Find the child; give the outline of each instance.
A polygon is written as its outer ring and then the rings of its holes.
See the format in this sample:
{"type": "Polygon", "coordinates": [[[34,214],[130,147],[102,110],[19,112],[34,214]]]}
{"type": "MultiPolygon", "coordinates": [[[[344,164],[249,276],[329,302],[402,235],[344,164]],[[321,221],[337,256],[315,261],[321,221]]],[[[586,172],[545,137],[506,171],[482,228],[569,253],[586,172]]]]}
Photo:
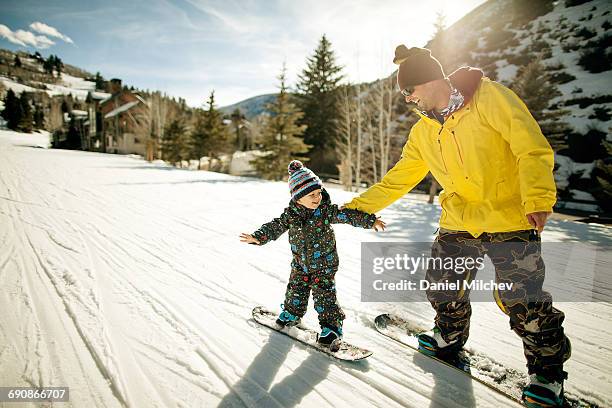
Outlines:
{"type": "Polygon", "coordinates": [[[294,160],[288,165],[291,199],[289,205],[279,217],[263,225],[252,234],[242,233],[240,237],[242,242],[259,245],[263,245],[278,238],[288,229],[292,253],[291,272],[283,306],[276,324],[290,326],[297,325],[306,311],[311,290],[322,330],[318,340],[321,344],[329,344],[342,337],[342,323],[345,316],[336,299],[335,276],[339,264],[334,232],[330,224],[337,223],[347,223],[368,229],[384,230],[386,226],[384,222],[369,214],[357,210],[339,209],[337,205],[331,204],[329,195],[323,188],[321,180],[298,160],[294,160]]]}

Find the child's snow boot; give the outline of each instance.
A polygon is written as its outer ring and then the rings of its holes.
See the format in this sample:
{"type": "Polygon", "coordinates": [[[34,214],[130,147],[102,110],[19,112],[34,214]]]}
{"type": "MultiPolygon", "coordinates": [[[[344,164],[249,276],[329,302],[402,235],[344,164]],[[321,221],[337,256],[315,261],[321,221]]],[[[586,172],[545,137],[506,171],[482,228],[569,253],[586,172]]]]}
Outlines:
{"type": "Polygon", "coordinates": [[[323,325],[321,332],[318,337],[318,343],[327,345],[331,345],[334,341],[342,339],[342,326],[323,325]]]}
{"type": "MultiPolygon", "coordinates": [[[[292,314],[286,310],[283,310],[280,314],[275,323],[281,326],[287,326],[289,327],[298,325],[300,322],[301,318],[292,314]]],[[[284,309],[284,305],[280,305],[282,306],[280,307],[284,309]]]]}

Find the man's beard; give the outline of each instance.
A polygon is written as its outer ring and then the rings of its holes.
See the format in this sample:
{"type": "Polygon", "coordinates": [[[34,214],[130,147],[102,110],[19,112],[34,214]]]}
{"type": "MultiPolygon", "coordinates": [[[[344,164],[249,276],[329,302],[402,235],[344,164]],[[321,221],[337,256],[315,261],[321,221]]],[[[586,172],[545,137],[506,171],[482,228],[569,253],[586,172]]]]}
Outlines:
{"type": "Polygon", "coordinates": [[[428,103],[420,99],[416,102],[418,107],[418,108],[423,111],[427,111],[431,109],[428,103]]]}

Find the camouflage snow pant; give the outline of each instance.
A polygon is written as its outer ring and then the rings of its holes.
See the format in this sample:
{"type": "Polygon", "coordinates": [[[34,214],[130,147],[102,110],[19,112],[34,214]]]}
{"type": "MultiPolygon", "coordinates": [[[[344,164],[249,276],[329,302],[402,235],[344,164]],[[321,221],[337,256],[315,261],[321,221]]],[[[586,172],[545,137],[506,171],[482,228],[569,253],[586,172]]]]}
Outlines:
{"type": "Polygon", "coordinates": [[[302,318],[306,312],[307,307],[311,290],[314,302],[314,307],[318,314],[318,317],[321,327],[341,327],[345,316],[337,301],[336,295],[335,278],[337,268],[328,267],[317,270],[312,270],[305,273],[300,266],[292,263],[292,268],[285,296],[284,308],[289,312],[302,318]]]}
{"type": "MultiPolygon", "coordinates": [[[[571,346],[562,326],[564,313],[553,307],[551,294],[542,290],[545,276],[545,269],[541,254],[541,239],[535,230],[528,230],[499,233],[485,233],[476,238],[466,232],[441,230],[432,247],[431,258],[477,258],[486,255],[490,258],[495,268],[496,283],[513,283],[512,289],[503,291],[494,290],[494,297],[498,306],[510,319],[510,328],[521,337],[529,372],[549,373],[555,376],[561,375],[563,364],[571,355],[571,346]]],[[[446,342],[457,339],[464,344],[469,334],[471,310],[469,289],[462,290],[460,285],[458,291],[427,290],[427,297],[436,311],[435,323],[440,329],[446,342]]],[[[451,269],[439,268],[439,265],[428,268],[426,279],[430,282],[457,282],[461,285],[463,280],[474,281],[477,269],[472,269],[460,274],[451,269]]]]}

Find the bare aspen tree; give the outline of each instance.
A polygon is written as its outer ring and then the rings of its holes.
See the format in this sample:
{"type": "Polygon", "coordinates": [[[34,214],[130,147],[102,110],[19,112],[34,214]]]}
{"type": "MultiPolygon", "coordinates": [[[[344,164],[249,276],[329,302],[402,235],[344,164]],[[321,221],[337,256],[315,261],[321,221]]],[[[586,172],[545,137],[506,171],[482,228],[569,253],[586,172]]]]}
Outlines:
{"type": "Polygon", "coordinates": [[[356,84],[357,102],[356,119],[357,131],[356,136],[357,140],[356,161],[355,171],[356,179],[356,185],[358,190],[361,186],[361,166],[362,144],[362,101],[361,88],[360,84],[356,84]]]}
{"type": "Polygon", "coordinates": [[[386,132],[383,131],[384,126],[385,114],[385,103],[384,105],[385,91],[384,89],[385,85],[384,80],[380,80],[379,83],[377,95],[378,113],[378,136],[380,159],[379,161],[380,169],[379,173],[381,177],[386,173],[385,162],[384,158],[385,150],[385,140],[386,132]]]}
{"type": "Polygon", "coordinates": [[[389,79],[385,80],[386,84],[387,98],[386,121],[386,136],[384,152],[383,158],[384,162],[384,171],[385,175],[389,168],[390,156],[390,152],[392,133],[392,117],[394,102],[394,78],[390,77],[389,79]]]}
{"type": "Polygon", "coordinates": [[[378,181],[377,166],[377,157],[373,123],[374,119],[370,110],[367,116],[366,124],[367,122],[367,138],[371,162],[372,170],[372,177],[369,184],[373,184],[378,181]]]}
{"type": "Polygon", "coordinates": [[[166,95],[162,95],[159,91],[152,93],[151,102],[151,112],[154,117],[155,127],[153,136],[155,153],[156,158],[161,158],[161,140],[163,140],[164,134],[164,130],[167,124],[168,114],[168,103],[166,95]]]}
{"type": "Polygon", "coordinates": [[[346,84],[342,88],[340,95],[341,99],[339,102],[339,113],[341,118],[338,135],[338,140],[336,144],[336,150],[341,160],[339,165],[340,179],[346,191],[353,191],[353,170],[354,166],[353,159],[353,152],[354,146],[353,141],[354,133],[352,124],[354,111],[354,101],[352,97],[351,86],[346,84]]]}

